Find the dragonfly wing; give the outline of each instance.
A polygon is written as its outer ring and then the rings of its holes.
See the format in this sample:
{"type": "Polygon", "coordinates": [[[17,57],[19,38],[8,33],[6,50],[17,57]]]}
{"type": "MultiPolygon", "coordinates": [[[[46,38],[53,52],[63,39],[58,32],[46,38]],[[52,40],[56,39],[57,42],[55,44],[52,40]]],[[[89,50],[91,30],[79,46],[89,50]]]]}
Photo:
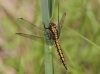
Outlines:
{"type": "MultiPolygon", "coordinates": [[[[58,23],[58,38],[60,35],[61,31],[63,22],[64,22],[66,14],[66,12],[64,12],[62,17],[59,23],[59,20],[58,23]]],[[[59,19],[59,18],[58,17],[58,19],[59,19]]]]}
{"type": "Polygon", "coordinates": [[[24,37],[29,38],[36,41],[43,43],[44,42],[44,38],[43,37],[35,36],[27,34],[21,33],[16,33],[16,34],[21,36],[24,37]]]}
{"type": "Polygon", "coordinates": [[[34,25],[31,23],[27,21],[22,18],[17,18],[17,20],[19,23],[21,25],[30,31],[34,33],[34,31],[35,33],[37,29],[38,30],[40,34],[42,32],[44,35],[44,30],[38,26],[34,25]],[[40,33],[40,31],[41,31],[41,32],[40,33]]]}

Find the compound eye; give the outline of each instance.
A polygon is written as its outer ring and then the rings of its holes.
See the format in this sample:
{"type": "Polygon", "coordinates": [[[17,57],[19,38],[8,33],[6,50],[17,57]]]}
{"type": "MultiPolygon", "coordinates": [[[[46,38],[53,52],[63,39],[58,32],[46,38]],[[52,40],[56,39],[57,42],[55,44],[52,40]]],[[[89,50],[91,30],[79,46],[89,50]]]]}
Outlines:
{"type": "Polygon", "coordinates": [[[55,28],[56,28],[55,24],[54,27],[55,28]]]}

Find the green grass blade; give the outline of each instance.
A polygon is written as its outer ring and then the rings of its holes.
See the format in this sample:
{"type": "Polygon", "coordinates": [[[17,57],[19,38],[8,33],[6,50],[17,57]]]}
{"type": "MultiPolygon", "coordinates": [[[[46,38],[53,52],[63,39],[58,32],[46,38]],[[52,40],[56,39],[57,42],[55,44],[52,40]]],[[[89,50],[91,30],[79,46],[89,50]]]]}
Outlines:
{"type": "Polygon", "coordinates": [[[48,0],[48,6],[50,18],[52,17],[53,9],[55,2],[55,0],[48,0]]]}
{"type": "MultiPolygon", "coordinates": [[[[50,21],[51,16],[52,18],[53,5],[51,4],[55,4],[53,2],[55,1],[49,0],[40,0],[41,6],[42,17],[42,21],[47,28],[50,21]]],[[[53,62],[52,49],[50,45],[48,48],[48,46],[45,42],[44,47],[44,57],[45,61],[44,59],[45,65],[45,74],[54,74],[53,62]]],[[[45,40],[46,42],[46,39],[45,40]]]]}
{"type": "Polygon", "coordinates": [[[100,49],[100,47],[91,41],[80,34],[71,29],[67,27],[68,29],[76,34],[90,43],[99,49],[100,49]]]}

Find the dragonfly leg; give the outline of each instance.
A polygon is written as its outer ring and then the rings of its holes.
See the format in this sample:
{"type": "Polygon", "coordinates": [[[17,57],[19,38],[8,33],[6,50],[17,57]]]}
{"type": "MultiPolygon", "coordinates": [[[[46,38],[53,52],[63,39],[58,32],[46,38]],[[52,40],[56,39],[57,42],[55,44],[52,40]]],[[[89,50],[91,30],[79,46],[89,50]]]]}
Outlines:
{"type": "Polygon", "coordinates": [[[48,36],[49,39],[51,39],[50,33],[47,32],[46,29],[50,29],[45,27],[47,26],[45,26],[44,22],[42,22],[44,26],[45,30],[46,33],[45,36],[48,36]]]}
{"type": "Polygon", "coordinates": [[[45,29],[48,29],[50,28],[46,28],[45,24],[43,23],[45,22],[42,22],[45,29]]]}

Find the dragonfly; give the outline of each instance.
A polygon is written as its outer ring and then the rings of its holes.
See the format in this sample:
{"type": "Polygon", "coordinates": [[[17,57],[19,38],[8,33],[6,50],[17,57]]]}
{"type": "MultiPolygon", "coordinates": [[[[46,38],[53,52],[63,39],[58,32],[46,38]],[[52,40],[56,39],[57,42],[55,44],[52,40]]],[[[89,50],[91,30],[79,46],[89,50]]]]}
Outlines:
{"type": "MultiPolygon", "coordinates": [[[[50,22],[47,28],[43,22],[44,28],[45,29],[42,29],[38,26],[34,25],[26,20],[22,18],[18,18],[17,21],[24,27],[30,31],[34,33],[34,30],[42,31],[46,37],[50,40],[52,40],[57,50],[59,56],[62,62],[62,63],[66,70],[67,70],[67,66],[65,60],[65,58],[63,54],[62,49],[60,44],[59,39],[61,33],[62,25],[65,19],[66,13],[65,11],[62,16],[60,22],[59,19],[59,5],[58,8],[58,25],[54,24],[56,23],[50,22]],[[47,29],[49,32],[46,32],[47,29]]],[[[16,33],[16,34],[21,36],[24,37],[29,38],[33,40],[40,41],[38,42],[43,42],[44,40],[44,38],[40,36],[35,35],[31,35],[23,33],[16,33]]]]}

